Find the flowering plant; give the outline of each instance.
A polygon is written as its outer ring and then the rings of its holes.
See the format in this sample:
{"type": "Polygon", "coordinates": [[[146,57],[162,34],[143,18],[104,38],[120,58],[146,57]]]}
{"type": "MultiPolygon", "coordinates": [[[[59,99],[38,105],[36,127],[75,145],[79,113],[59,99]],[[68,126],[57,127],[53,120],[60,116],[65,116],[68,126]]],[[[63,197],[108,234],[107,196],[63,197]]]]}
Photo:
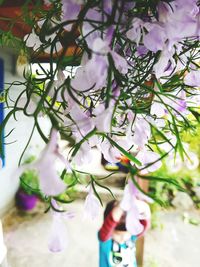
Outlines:
{"type": "MultiPolygon", "coordinates": [[[[200,18],[199,1],[193,0],[157,0],[151,1],[135,0],[46,0],[37,2],[37,11],[32,6],[32,12],[26,13],[26,20],[32,28],[32,32],[26,35],[23,40],[23,55],[26,54],[30,61],[38,63],[37,75],[33,75],[31,64],[24,72],[25,83],[19,83],[23,87],[16,101],[11,105],[7,100],[9,96],[9,89],[5,93],[6,105],[10,110],[0,128],[2,130],[10,117],[21,111],[27,116],[31,116],[34,120],[34,127],[32,133],[37,130],[47,145],[38,161],[26,167],[38,169],[41,188],[50,199],[66,189],[66,185],[58,176],[54,163],[58,159],[64,163],[65,167],[64,173],[71,170],[76,177],[76,167],[91,161],[93,147],[98,148],[108,162],[117,162],[123,154],[131,161],[128,165],[131,179],[137,188],[141,189],[135,176],[145,179],[154,179],[177,184],[177,180],[160,177],[152,177],[149,173],[161,167],[161,159],[170,153],[179,154],[182,160],[188,156],[181,140],[181,133],[195,127],[199,120],[199,94],[200,80],[199,57],[199,24],[200,18]],[[75,140],[67,159],[59,150],[58,133],[64,140],[75,140]],[[45,135],[39,121],[40,115],[49,118],[52,128],[50,137],[45,135]],[[44,69],[40,61],[41,55],[48,55],[49,61],[49,70],[44,69]],[[46,8],[42,8],[44,3],[46,8]]],[[[91,184],[90,195],[95,193],[98,197],[98,193],[94,186],[99,184],[91,174],[91,184]]]]}

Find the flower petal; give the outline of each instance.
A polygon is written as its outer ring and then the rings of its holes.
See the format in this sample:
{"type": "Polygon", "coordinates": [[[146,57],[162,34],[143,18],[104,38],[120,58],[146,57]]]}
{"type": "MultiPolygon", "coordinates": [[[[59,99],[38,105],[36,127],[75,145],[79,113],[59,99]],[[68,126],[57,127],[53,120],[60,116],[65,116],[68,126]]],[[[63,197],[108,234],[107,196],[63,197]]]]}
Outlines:
{"type": "Polygon", "coordinates": [[[140,223],[138,210],[137,210],[136,206],[132,206],[130,210],[127,212],[126,219],[126,227],[127,231],[131,233],[132,235],[136,235],[136,236],[143,232],[144,228],[144,226],[140,223]]]}
{"type": "Polygon", "coordinates": [[[191,71],[187,74],[186,75],[184,79],[184,83],[187,85],[194,87],[200,87],[200,70],[193,71],[193,70],[191,71]]]}
{"type": "Polygon", "coordinates": [[[85,216],[91,218],[93,220],[97,218],[99,213],[100,207],[100,203],[97,197],[94,195],[93,190],[90,186],[90,190],[89,193],[86,198],[85,200],[84,207],[84,212],[85,216]]]}
{"type": "Polygon", "coordinates": [[[66,227],[64,223],[63,219],[59,214],[53,213],[52,223],[51,230],[49,238],[49,242],[48,246],[50,251],[53,252],[59,252],[63,250],[67,247],[68,240],[67,239],[67,232],[66,227]]]}

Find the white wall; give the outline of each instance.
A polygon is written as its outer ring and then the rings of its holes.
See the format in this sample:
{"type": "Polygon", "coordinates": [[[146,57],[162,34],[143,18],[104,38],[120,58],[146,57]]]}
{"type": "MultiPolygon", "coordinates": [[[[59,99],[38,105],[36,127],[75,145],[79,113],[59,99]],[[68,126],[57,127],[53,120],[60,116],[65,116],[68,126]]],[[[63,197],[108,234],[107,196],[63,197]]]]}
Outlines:
{"type": "MultiPolygon", "coordinates": [[[[11,129],[15,128],[12,134],[4,141],[7,143],[11,143],[5,146],[5,153],[6,163],[4,168],[0,172],[0,215],[4,213],[14,202],[14,197],[19,185],[19,180],[16,176],[16,171],[18,164],[19,159],[24,148],[29,138],[33,125],[33,119],[29,117],[25,117],[22,113],[17,113],[17,121],[12,118],[7,125],[5,131],[5,135],[9,133],[11,129]]],[[[0,51],[0,57],[4,59],[5,69],[5,88],[9,86],[6,83],[10,83],[17,80],[22,80],[24,79],[16,74],[12,74],[14,67],[15,62],[11,54],[12,53],[0,51]]],[[[38,134],[39,133],[35,133],[32,140],[31,145],[32,148],[39,147],[38,151],[41,150],[44,145],[44,143],[38,134]]],[[[22,89],[20,86],[13,86],[11,90],[11,98],[14,100],[22,89]]],[[[49,129],[48,121],[43,118],[42,117],[41,123],[48,133],[49,129]]],[[[6,110],[5,113],[9,113],[9,110],[6,110]]]]}

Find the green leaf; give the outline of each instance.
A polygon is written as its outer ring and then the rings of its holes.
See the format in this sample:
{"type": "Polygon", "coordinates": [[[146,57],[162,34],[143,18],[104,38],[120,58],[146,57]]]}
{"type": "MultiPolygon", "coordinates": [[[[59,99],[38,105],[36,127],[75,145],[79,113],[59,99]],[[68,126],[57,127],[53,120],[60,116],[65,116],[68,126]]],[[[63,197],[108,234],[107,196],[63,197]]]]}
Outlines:
{"type": "Polygon", "coordinates": [[[123,155],[125,155],[129,160],[133,162],[139,166],[141,166],[142,165],[140,161],[135,157],[129,153],[123,148],[120,146],[114,141],[109,137],[107,135],[101,134],[106,138],[107,138],[112,145],[116,147],[119,151],[123,153],[123,155]]]}
{"type": "Polygon", "coordinates": [[[96,189],[94,184],[95,182],[95,181],[92,175],[91,176],[91,185],[94,192],[94,193],[100,202],[103,207],[103,203],[96,189]]]}
{"type": "MultiPolygon", "coordinates": [[[[66,210],[62,209],[62,210],[55,208],[51,202],[50,203],[51,207],[54,211],[62,213],[66,212],[66,210]]],[[[54,198],[55,200],[55,197],[54,198]]]]}
{"type": "Polygon", "coordinates": [[[137,189],[147,196],[151,198],[156,202],[162,206],[165,206],[165,203],[160,199],[149,193],[144,191],[134,178],[134,175],[131,174],[131,179],[134,184],[135,185],[137,189]]]}
{"type": "Polygon", "coordinates": [[[196,119],[199,123],[200,121],[200,114],[198,112],[191,108],[189,108],[189,110],[196,119]]]}
{"type": "Polygon", "coordinates": [[[177,125],[175,121],[175,119],[172,115],[171,117],[172,117],[173,126],[175,133],[177,141],[177,147],[179,152],[182,159],[183,161],[184,159],[184,155],[185,151],[180,137],[179,131],[177,125]]]}
{"type": "MultiPolygon", "coordinates": [[[[21,108],[17,108],[12,110],[6,115],[6,116],[0,126],[0,137],[3,136],[3,132],[5,127],[11,116],[15,114],[16,111],[22,110],[21,108]]],[[[2,143],[3,139],[1,137],[0,139],[0,156],[3,160],[4,156],[3,145],[3,141],[2,143]]]]}
{"type": "Polygon", "coordinates": [[[168,177],[167,178],[165,177],[160,177],[148,175],[147,176],[143,176],[138,174],[138,178],[139,176],[140,178],[152,181],[154,180],[155,181],[166,183],[175,185],[180,191],[186,192],[186,191],[178,182],[178,181],[172,178],[168,177]]]}
{"type": "Polygon", "coordinates": [[[0,5],[2,5],[5,0],[0,0],[0,5]]]}
{"type": "Polygon", "coordinates": [[[67,200],[62,197],[62,196],[63,195],[54,197],[55,200],[61,203],[68,204],[68,203],[72,203],[74,200],[73,199],[67,200]]]}
{"type": "Polygon", "coordinates": [[[163,139],[164,140],[171,145],[172,148],[176,148],[174,146],[170,141],[167,136],[164,135],[166,134],[164,134],[156,127],[152,124],[150,123],[151,126],[163,139]]]}
{"type": "Polygon", "coordinates": [[[108,191],[109,191],[113,198],[115,199],[115,197],[112,191],[107,187],[101,184],[95,180],[95,182],[99,187],[103,188],[108,191]]]}
{"type": "Polygon", "coordinates": [[[190,220],[189,218],[189,223],[197,226],[200,224],[200,221],[192,218],[190,220]]]}
{"type": "Polygon", "coordinates": [[[75,147],[71,148],[73,149],[72,156],[73,157],[76,155],[82,144],[95,134],[96,130],[95,128],[85,136],[80,142],[73,146],[75,147]]]}

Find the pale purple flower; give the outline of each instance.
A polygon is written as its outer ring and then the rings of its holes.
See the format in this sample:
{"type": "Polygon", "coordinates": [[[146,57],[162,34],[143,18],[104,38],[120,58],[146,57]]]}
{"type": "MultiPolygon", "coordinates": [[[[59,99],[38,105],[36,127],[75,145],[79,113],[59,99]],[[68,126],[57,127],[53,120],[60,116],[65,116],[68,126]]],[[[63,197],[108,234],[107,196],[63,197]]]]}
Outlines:
{"type": "Polygon", "coordinates": [[[167,158],[167,166],[170,171],[170,172],[175,173],[179,171],[183,168],[183,163],[181,158],[177,153],[176,157],[172,152],[167,158]]]}
{"type": "Polygon", "coordinates": [[[98,27],[98,24],[101,23],[103,18],[102,15],[97,9],[93,8],[91,9],[89,9],[86,15],[86,20],[90,20],[94,22],[91,22],[93,23],[85,21],[83,24],[82,28],[82,32],[83,36],[87,43],[88,47],[92,49],[93,47],[94,40],[101,37],[101,31],[97,29],[95,31],[94,28],[95,26],[98,27]]]}
{"type": "Polygon", "coordinates": [[[68,242],[68,234],[66,225],[65,221],[74,217],[74,214],[70,212],[67,212],[63,211],[63,208],[59,206],[58,205],[54,199],[51,200],[53,206],[56,210],[60,210],[60,212],[55,210],[51,209],[52,221],[52,223],[50,231],[49,239],[48,243],[48,247],[51,252],[60,252],[67,248],[68,242]]]}
{"type": "Polygon", "coordinates": [[[108,39],[104,40],[100,38],[96,38],[93,42],[92,50],[93,50],[91,59],[86,60],[85,57],[81,64],[82,64],[82,67],[78,68],[74,78],[72,79],[71,84],[72,88],[78,91],[86,91],[95,90],[93,91],[99,90],[106,85],[109,65],[108,58],[108,52],[112,55],[116,69],[123,74],[127,73],[128,69],[128,64],[125,59],[114,51],[109,47],[109,43],[108,39]]]}
{"type": "Polygon", "coordinates": [[[191,70],[189,73],[188,72],[184,78],[184,83],[187,85],[194,87],[200,87],[200,70],[191,70]]]}
{"type": "MultiPolygon", "coordinates": [[[[81,9],[81,5],[85,2],[82,0],[62,0],[62,6],[63,16],[62,20],[65,21],[76,20],[79,13],[81,9]]],[[[68,24],[64,26],[66,30],[71,30],[72,24],[68,24]]]]}
{"type": "Polygon", "coordinates": [[[132,124],[132,120],[130,123],[128,127],[126,135],[127,135],[127,137],[130,141],[131,142],[141,148],[144,147],[147,143],[150,137],[151,132],[149,123],[143,118],[136,117],[136,118],[133,125],[132,124]]]}
{"type": "Polygon", "coordinates": [[[143,149],[144,150],[140,150],[137,155],[137,159],[142,163],[142,166],[138,168],[140,169],[146,167],[142,172],[142,173],[153,172],[160,168],[162,165],[162,163],[160,159],[160,155],[155,152],[151,151],[150,151],[143,149]],[[149,165],[151,166],[148,166],[149,165]]]}
{"type": "Polygon", "coordinates": [[[192,1],[190,4],[186,1],[184,5],[181,1],[175,1],[170,3],[170,7],[167,3],[160,2],[158,6],[158,10],[159,22],[148,22],[143,25],[148,32],[147,34],[143,34],[143,40],[145,47],[154,52],[162,51],[158,62],[154,65],[154,69],[156,77],[159,78],[163,76],[169,76],[174,72],[177,65],[173,57],[174,53],[175,53],[174,46],[180,46],[178,43],[186,38],[194,37],[199,38],[199,22],[198,17],[199,9],[195,1],[192,1]]]}
{"type": "Polygon", "coordinates": [[[130,178],[128,181],[128,184],[125,186],[123,194],[123,197],[120,203],[120,205],[121,209],[127,212],[127,211],[131,209],[131,206],[133,199],[135,200],[136,191],[132,191],[132,188],[130,188],[130,184],[132,183],[129,182],[130,178]]]}
{"type": "Polygon", "coordinates": [[[113,6],[112,0],[104,0],[102,1],[103,3],[103,8],[104,12],[108,13],[106,14],[111,14],[112,10],[112,4],[113,6]]]}
{"type": "Polygon", "coordinates": [[[159,79],[163,76],[169,76],[173,74],[175,70],[176,64],[175,60],[173,57],[173,56],[175,52],[174,48],[173,48],[169,50],[167,46],[165,46],[162,50],[159,58],[157,63],[153,66],[153,70],[155,74],[155,76],[159,79]]]}
{"type": "Polygon", "coordinates": [[[48,246],[50,251],[53,252],[59,252],[65,249],[66,249],[68,240],[68,238],[66,230],[66,226],[64,222],[62,217],[57,213],[53,213],[52,223],[50,236],[49,237],[49,242],[48,246]]]}
{"type": "MultiPolygon", "coordinates": [[[[69,95],[68,100],[68,107],[65,111],[64,125],[70,129],[72,133],[74,140],[75,138],[76,143],[80,142],[85,136],[95,128],[95,125],[92,118],[89,116],[89,112],[85,112],[83,108],[82,108],[72,99],[71,99],[69,95]]],[[[77,154],[74,156],[73,161],[78,165],[86,163],[91,160],[92,155],[91,154],[91,148],[87,139],[81,146],[77,154]]]]}
{"type": "Polygon", "coordinates": [[[151,217],[151,211],[149,205],[148,206],[147,202],[152,203],[153,203],[153,200],[147,196],[143,194],[143,196],[144,196],[142,200],[138,199],[137,198],[136,204],[138,208],[139,212],[139,219],[141,220],[145,220],[150,221],[151,217]]]}
{"type": "Polygon", "coordinates": [[[81,109],[77,103],[75,103],[69,112],[69,113],[72,119],[75,123],[77,127],[77,130],[76,127],[73,127],[73,130],[78,131],[83,137],[91,131],[94,127],[94,125],[91,118],[86,114],[83,109],[81,109]]]}
{"type": "MultiPolygon", "coordinates": [[[[140,191],[138,189],[130,178],[129,178],[128,182],[129,188],[129,190],[131,194],[136,196],[137,200],[141,200],[146,202],[148,203],[152,203],[154,202],[152,198],[149,197],[140,191]]],[[[137,184],[138,182],[140,178],[139,179],[136,175],[134,178],[136,180],[137,184]]]]}
{"type": "Polygon", "coordinates": [[[168,113],[168,108],[170,109],[172,113],[178,116],[180,115],[179,113],[183,114],[187,114],[187,108],[186,95],[185,91],[181,90],[179,92],[173,91],[175,92],[171,92],[169,96],[160,96],[160,97],[162,100],[162,104],[161,104],[166,114],[168,113]]]}
{"type": "MultiPolygon", "coordinates": [[[[101,62],[100,58],[101,57],[103,57],[106,62],[106,65],[109,66],[109,63],[107,57],[108,53],[110,53],[112,55],[116,69],[123,74],[127,73],[128,69],[128,65],[125,59],[110,48],[110,41],[108,37],[104,38],[106,39],[96,38],[93,44],[93,52],[96,53],[100,54],[100,56],[96,55],[97,59],[100,60],[99,65],[101,62]]],[[[107,73],[107,68],[106,71],[107,73]]]]}
{"type": "Polygon", "coordinates": [[[100,204],[99,199],[95,196],[92,186],[90,186],[89,192],[87,196],[86,197],[84,205],[84,213],[85,217],[91,218],[93,220],[97,218],[99,213],[100,208],[100,204]]]}
{"type": "Polygon", "coordinates": [[[137,54],[136,55],[140,56],[138,57],[146,55],[148,51],[148,50],[144,45],[140,45],[138,46],[137,47],[137,54]]]}
{"type": "Polygon", "coordinates": [[[144,229],[144,226],[140,223],[139,212],[137,208],[137,207],[134,202],[133,202],[131,206],[130,210],[128,210],[126,217],[126,227],[127,231],[133,235],[137,236],[138,235],[142,233],[144,229]]]}
{"type": "MultiPolygon", "coordinates": [[[[136,4],[134,1],[125,1],[124,6],[124,11],[126,12],[134,8],[136,4]]],[[[121,2],[124,2],[124,0],[121,0],[121,2]]]]}
{"type": "Polygon", "coordinates": [[[109,141],[107,140],[103,140],[99,145],[99,150],[100,148],[101,152],[106,160],[111,163],[114,163],[119,162],[119,157],[120,159],[121,154],[117,148],[111,145],[109,141]]]}
{"type": "Polygon", "coordinates": [[[173,113],[177,115],[180,113],[182,114],[186,114],[188,112],[187,109],[186,95],[185,91],[181,90],[177,93],[178,92],[174,92],[172,96],[170,98],[166,99],[165,103],[166,103],[171,106],[174,110],[172,110],[173,113]]]}
{"type": "MultiPolygon", "coordinates": [[[[161,121],[157,123],[157,118],[161,119],[168,115],[169,111],[175,115],[180,117],[181,118],[180,116],[188,113],[187,107],[188,105],[186,99],[186,95],[185,91],[178,88],[178,89],[165,95],[160,93],[159,97],[155,96],[151,106],[151,110],[150,111],[151,115],[156,116],[156,119],[154,123],[153,123],[152,119],[146,118],[149,122],[162,127],[164,125],[162,119],[161,121]]],[[[159,89],[155,87],[154,89],[158,91],[159,91],[159,89]]]]}
{"type": "MultiPolygon", "coordinates": [[[[71,119],[67,118],[65,119],[64,124],[66,126],[70,128],[72,132],[73,136],[76,141],[76,143],[80,142],[86,135],[94,129],[96,124],[98,127],[98,122],[100,127],[104,125],[103,122],[104,121],[102,118],[98,121],[99,120],[96,121],[92,118],[86,114],[82,108],[76,103],[74,103],[71,108],[67,110],[67,114],[70,115],[71,119]]],[[[90,143],[87,139],[86,141],[82,143],[78,151],[74,157],[73,158],[73,162],[78,166],[89,163],[91,162],[93,155],[92,156],[91,145],[90,143]]],[[[106,120],[108,124],[111,121],[107,120],[106,120]]],[[[94,145],[93,143],[92,146],[96,145],[96,140],[94,145]]],[[[104,126],[108,128],[108,125],[104,126]]],[[[92,140],[94,141],[94,137],[92,140]]]]}
{"type": "Polygon", "coordinates": [[[197,15],[199,11],[196,1],[182,1],[179,0],[172,2],[172,5],[170,2],[171,7],[166,3],[160,3],[158,7],[159,19],[163,23],[168,41],[169,42],[169,46],[171,47],[177,42],[185,38],[198,36],[198,24],[197,15]]]}
{"type": "Polygon", "coordinates": [[[187,108],[186,95],[185,91],[181,90],[177,96],[179,98],[175,99],[174,103],[175,102],[174,108],[178,111],[183,114],[187,112],[187,108]]]}
{"type": "Polygon", "coordinates": [[[121,202],[120,201],[120,206],[125,212],[126,210],[126,229],[133,235],[138,235],[142,233],[145,227],[141,224],[140,220],[150,220],[151,214],[150,209],[147,203],[139,199],[143,194],[142,193],[140,194],[138,190],[130,179],[129,178],[127,186],[125,186],[123,198],[121,202]]]}
{"type": "Polygon", "coordinates": [[[156,118],[161,118],[166,115],[166,111],[164,110],[166,110],[165,106],[161,103],[160,104],[160,99],[159,101],[158,97],[155,97],[153,103],[152,101],[151,109],[150,111],[151,115],[156,116],[156,118]]]}
{"type": "Polygon", "coordinates": [[[156,127],[156,128],[161,130],[166,126],[167,122],[165,118],[155,118],[148,116],[147,115],[147,119],[150,124],[156,127]]]}
{"type": "Polygon", "coordinates": [[[24,165],[19,168],[19,175],[28,169],[34,169],[37,171],[39,178],[39,183],[41,191],[46,195],[53,196],[55,196],[63,192],[66,188],[67,187],[65,183],[60,178],[57,171],[56,166],[56,160],[58,159],[62,161],[62,162],[68,171],[70,168],[70,166],[68,162],[60,153],[58,149],[58,132],[54,129],[52,129],[50,139],[48,143],[40,155],[37,161],[33,162],[34,163],[24,165]]]}
{"type": "Polygon", "coordinates": [[[98,131],[102,132],[109,133],[111,129],[112,118],[113,112],[113,108],[110,107],[104,110],[99,114],[97,114],[95,118],[94,117],[93,121],[98,131]]]}
{"type": "MultiPolygon", "coordinates": [[[[108,19],[108,17],[102,14],[101,10],[97,8],[90,8],[87,12],[86,16],[85,17],[86,21],[84,21],[82,28],[82,34],[84,38],[84,39],[87,43],[88,47],[93,50],[95,40],[98,38],[107,39],[109,46],[111,43],[114,31],[114,27],[113,25],[107,28],[105,28],[102,32],[102,29],[97,29],[99,28],[99,24],[106,23],[108,19]]],[[[112,10],[112,1],[108,0],[107,0],[102,3],[103,12],[110,13],[112,10]]]]}
{"type": "MultiPolygon", "coordinates": [[[[55,162],[57,158],[60,158],[60,154],[58,150],[58,134],[57,132],[54,128],[51,133],[50,140],[46,147],[41,154],[36,164],[36,166],[40,179],[40,187],[43,193],[47,195],[57,195],[61,193],[66,189],[66,185],[60,178],[56,169],[55,162]]],[[[66,160],[65,162],[63,162],[66,166],[67,170],[70,166],[66,160]]]]}
{"type": "Polygon", "coordinates": [[[85,141],[80,147],[78,151],[74,157],[73,158],[73,162],[78,166],[80,166],[84,164],[88,164],[92,161],[93,157],[92,150],[91,152],[91,147],[87,141],[85,141]]]}
{"type": "Polygon", "coordinates": [[[115,68],[121,73],[124,74],[126,74],[128,70],[128,66],[127,62],[125,58],[121,56],[117,53],[115,51],[111,50],[110,53],[111,54],[114,61],[115,68]]]}
{"type": "Polygon", "coordinates": [[[164,50],[163,49],[165,45],[166,38],[165,29],[161,26],[160,25],[155,23],[156,24],[152,24],[151,27],[150,31],[144,36],[143,41],[145,47],[151,51],[155,52],[155,53],[160,50],[164,50]]]}
{"type": "Polygon", "coordinates": [[[144,22],[139,18],[134,18],[132,22],[132,27],[131,29],[127,31],[126,35],[130,40],[135,42],[137,45],[138,46],[142,36],[144,33],[144,22]]]}
{"type": "Polygon", "coordinates": [[[188,15],[183,9],[178,12],[174,12],[169,23],[166,26],[166,32],[169,42],[169,43],[171,46],[178,41],[179,41],[182,39],[189,37],[194,37],[198,36],[198,26],[197,22],[193,17],[189,15],[188,15]],[[176,25],[176,27],[173,26],[176,25]]]}
{"type": "Polygon", "coordinates": [[[90,91],[91,90],[95,90],[95,91],[100,89],[106,85],[106,81],[108,64],[107,60],[105,56],[93,55],[91,59],[83,66],[77,69],[75,76],[71,81],[71,84],[72,88],[78,91],[88,91],[88,95],[90,91]]]}
{"type": "Polygon", "coordinates": [[[169,4],[162,1],[159,1],[158,6],[157,5],[158,14],[159,22],[165,23],[170,20],[170,15],[172,14],[175,9],[175,2],[173,2],[169,4]]]}
{"type": "MultiPolygon", "coordinates": [[[[131,112],[128,112],[127,117],[130,122],[126,128],[125,131],[125,136],[121,137],[114,137],[113,140],[119,145],[126,150],[130,150],[132,151],[139,147],[140,148],[142,148],[147,144],[151,134],[151,131],[150,126],[147,119],[142,117],[137,116],[135,119],[135,115],[131,112]]],[[[121,129],[115,128],[116,131],[121,131],[121,129]]]]}

